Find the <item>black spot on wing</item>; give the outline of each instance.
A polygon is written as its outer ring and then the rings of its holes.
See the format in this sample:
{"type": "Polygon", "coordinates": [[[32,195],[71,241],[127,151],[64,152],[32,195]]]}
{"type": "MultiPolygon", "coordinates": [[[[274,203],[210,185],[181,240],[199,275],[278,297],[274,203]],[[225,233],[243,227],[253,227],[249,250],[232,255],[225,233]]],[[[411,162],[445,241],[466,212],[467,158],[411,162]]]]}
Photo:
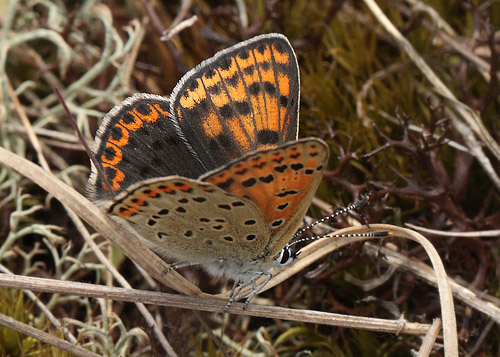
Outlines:
{"type": "Polygon", "coordinates": [[[274,84],[270,82],[264,82],[263,84],[265,92],[271,96],[275,96],[276,94],[276,88],[274,84]]]}
{"type": "Polygon", "coordinates": [[[233,76],[226,78],[225,81],[228,85],[234,88],[235,87],[239,84],[240,78],[240,76],[238,72],[236,72],[233,76]]]}
{"type": "Polygon", "coordinates": [[[289,202],[284,202],[286,203],[281,204],[276,207],[278,210],[282,211],[288,207],[289,206],[289,202]]]}
{"type": "Polygon", "coordinates": [[[220,83],[219,83],[207,88],[207,92],[211,95],[215,96],[220,95],[220,94],[222,91],[222,87],[220,83]]]}
{"type": "Polygon", "coordinates": [[[224,190],[226,190],[233,184],[234,180],[231,178],[230,178],[225,181],[217,184],[217,186],[224,190]]]}
{"type": "Polygon", "coordinates": [[[263,182],[264,183],[270,183],[274,181],[274,175],[270,174],[269,175],[261,177],[259,177],[259,181],[263,182]]]}
{"type": "Polygon", "coordinates": [[[213,68],[207,68],[207,69],[204,74],[204,75],[206,78],[207,79],[212,79],[215,75],[216,77],[217,71],[213,68]]]}
{"type": "Polygon", "coordinates": [[[280,95],[279,100],[279,102],[280,106],[285,107],[287,106],[288,102],[288,97],[284,95],[280,95]]]}
{"type": "Polygon", "coordinates": [[[284,222],[282,219],[278,219],[280,220],[276,220],[272,222],[271,227],[273,228],[277,228],[281,226],[284,222]]]}
{"type": "Polygon", "coordinates": [[[271,67],[271,63],[268,61],[263,61],[265,62],[260,62],[259,65],[264,71],[268,71],[271,67]]]}
{"type": "Polygon", "coordinates": [[[230,57],[225,57],[227,58],[220,58],[218,62],[217,63],[220,68],[225,71],[230,69],[232,62],[232,61],[230,57]]]}
{"type": "Polygon", "coordinates": [[[250,65],[250,66],[244,68],[243,71],[244,74],[249,76],[253,74],[255,70],[255,66],[254,65],[250,65]]]}
{"type": "Polygon", "coordinates": [[[249,91],[250,94],[254,96],[258,95],[260,92],[261,91],[260,86],[258,82],[254,82],[248,87],[249,91]]]}
{"type": "Polygon", "coordinates": [[[234,103],[234,105],[239,114],[243,115],[244,116],[249,115],[251,112],[251,108],[250,104],[246,101],[238,101],[234,103]]]}
{"type": "Polygon", "coordinates": [[[242,186],[248,188],[254,186],[257,182],[257,181],[254,177],[250,178],[242,182],[242,186]]]}
{"type": "Polygon", "coordinates": [[[229,119],[233,117],[234,115],[233,109],[232,108],[230,104],[226,104],[219,108],[219,112],[221,116],[225,119],[229,119]]]}
{"type": "Polygon", "coordinates": [[[250,54],[246,49],[242,49],[238,54],[239,57],[244,60],[248,59],[250,54]]]}
{"type": "Polygon", "coordinates": [[[299,192],[295,190],[286,190],[288,191],[281,192],[276,194],[276,196],[280,198],[284,198],[284,197],[298,194],[299,192]]]}
{"type": "Polygon", "coordinates": [[[279,136],[277,132],[273,130],[267,129],[263,129],[258,131],[257,136],[257,142],[263,145],[276,144],[279,142],[279,136]]]}

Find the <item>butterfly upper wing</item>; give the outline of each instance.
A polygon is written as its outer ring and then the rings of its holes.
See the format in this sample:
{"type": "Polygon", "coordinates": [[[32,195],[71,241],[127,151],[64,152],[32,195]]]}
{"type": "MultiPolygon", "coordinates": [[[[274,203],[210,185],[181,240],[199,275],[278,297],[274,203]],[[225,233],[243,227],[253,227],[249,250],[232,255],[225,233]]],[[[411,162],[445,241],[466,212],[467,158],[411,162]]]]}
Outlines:
{"type": "Polygon", "coordinates": [[[263,251],[262,260],[266,261],[274,258],[289,240],[297,228],[306,212],[321,180],[323,171],[327,163],[329,152],[327,145],[320,139],[314,137],[287,143],[275,148],[261,150],[250,154],[217,170],[208,173],[201,177],[202,181],[210,183],[234,195],[249,199],[261,212],[266,225],[270,232],[267,248],[263,251]]]}
{"type": "Polygon", "coordinates": [[[266,147],[279,145],[285,142],[297,139],[299,98],[299,78],[297,61],[293,50],[286,37],[278,34],[269,34],[256,37],[220,52],[213,57],[203,62],[184,76],[174,90],[171,99],[171,111],[182,134],[209,170],[217,168],[247,153],[266,147]]]}
{"type": "MultiPolygon", "coordinates": [[[[249,152],[268,146],[274,146],[297,138],[299,85],[298,68],[295,55],[286,37],[278,34],[269,34],[255,37],[218,53],[212,58],[205,61],[184,76],[174,90],[170,100],[156,95],[136,94],[115,107],[105,116],[96,136],[94,152],[101,164],[115,194],[119,193],[136,182],[150,178],[177,175],[190,178],[196,178],[229,162],[249,152]]],[[[107,191],[93,164],[87,189],[88,195],[96,200],[113,197],[107,191]]]]}
{"type": "MultiPolygon", "coordinates": [[[[93,150],[107,177],[115,194],[120,192],[136,182],[150,178],[177,175],[191,178],[195,178],[207,171],[197,156],[178,133],[169,110],[169,99],[160,96],[147,94],[136,94],[119,104],[106,115],[97,133],[93,150]]],[[[89,196],[97,200],[113,196],[108,193],[93,164],[87,190],[89,196]]]]}

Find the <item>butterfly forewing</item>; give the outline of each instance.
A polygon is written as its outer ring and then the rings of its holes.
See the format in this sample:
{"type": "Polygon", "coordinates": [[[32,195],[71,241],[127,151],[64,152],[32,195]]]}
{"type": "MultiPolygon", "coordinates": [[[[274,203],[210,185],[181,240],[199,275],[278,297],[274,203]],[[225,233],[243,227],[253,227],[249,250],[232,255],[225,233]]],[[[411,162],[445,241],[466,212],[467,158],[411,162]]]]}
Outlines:
{"type": "Polygon", "coordinates": [[[172,95],[171,111],[178,123],[180,129],[190,145],[209,169],[215,169],[244,154],[265,147],[278,145],[297,138],[299,83],[297,62],[292,47],[284,36],[274,34],[260,36],[220,52],[191,71],[180,81],[172,95]]]}
{"type": "Polygon", "coordinates": [[[190,178],[196,178],[206,171],[203,165],[189,147],[176,132],[173,119],[169,112],[169,103],[167,99],[160,96],[145,94],[137,94],[122,102],[106,115],[97,133],[94,148],[96,158],[101,164],[114,192],[110,194],[106,190],[93,165],[87,189],[90,196],[95,199],[109,197],[122,191],[134,183],[151,178],[178,175],[190,178]]]}

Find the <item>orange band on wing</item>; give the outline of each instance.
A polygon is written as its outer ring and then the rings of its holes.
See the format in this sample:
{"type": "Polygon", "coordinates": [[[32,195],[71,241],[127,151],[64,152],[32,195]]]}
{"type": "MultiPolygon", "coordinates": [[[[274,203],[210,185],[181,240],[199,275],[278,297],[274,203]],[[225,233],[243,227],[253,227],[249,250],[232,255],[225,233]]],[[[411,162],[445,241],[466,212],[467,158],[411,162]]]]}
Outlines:
{"type": "Polygon", "coordinates": [[[116,165],[121,162],[123,157],[122,150],[116,145],[109,141],[107,142],[106,143],[106,148],[110,148],[114,150],[114,155],[112,159],[109,159],[104,155],[101,156],[101,161],[104,163],[111,165],[116,165]]]}
{"type": "MultiPolygon", "coordinates": [[[[113,191],[117,191],[121,188],[121,184],[120,183],[124,180],[125,176],[123,172],[115,167],[111,165],[106,163],[102,163],[103,168],[109,168],[115,171],[115,175],[114,176],[111,180],[111,188],[113,191]]],[[[104,184],[102,185],[105,190],[107,190],[107,188],[104,184]]],[[[109,175],[105,175],[110,179],[109,175]]]]}
{"type": "Polygon", "coordinates": [[[146,114],[139,113],[137,109],[134,109],[128,113],[132,114],[135,117],[140,119],[141,120],[149,123],[153,123],[157,121],[159,117],[159,114],[151,104],[147,104],[150,109],[150,113],[146,114]]]}

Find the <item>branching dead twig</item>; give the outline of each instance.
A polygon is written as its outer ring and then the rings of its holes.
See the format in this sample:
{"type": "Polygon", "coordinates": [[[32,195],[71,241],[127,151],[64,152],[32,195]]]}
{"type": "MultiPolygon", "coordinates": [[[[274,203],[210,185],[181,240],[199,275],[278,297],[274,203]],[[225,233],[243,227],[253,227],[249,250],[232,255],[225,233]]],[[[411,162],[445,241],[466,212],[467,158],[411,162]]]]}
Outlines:
{"type": "Polygon", "coordinates": [[[469,148],[490,178],[499,192],[500,190],[500,179],[496,173],[490,161],[483,152],[480,144],[470,131],[471,130],[482,139],[483,143],[488,147],[498,161],[500,161],[500,147],[492,137],[483,125],[477,113],[467,106],[459,101],[414,49],[410,42],[405,38],[400,33],[385,15],[373,0],[364,0],[364,2],[372,12],[376,18],[393,37],[400,48],[405,51],[415,64],[433,85],[438,93],[450,102],[454,111],[458,113],[462,121],[454,120],[452,121],[455,128],[461,135],[469,148]],[[468,127],[464,126],[466,122],[468,127]]]}

